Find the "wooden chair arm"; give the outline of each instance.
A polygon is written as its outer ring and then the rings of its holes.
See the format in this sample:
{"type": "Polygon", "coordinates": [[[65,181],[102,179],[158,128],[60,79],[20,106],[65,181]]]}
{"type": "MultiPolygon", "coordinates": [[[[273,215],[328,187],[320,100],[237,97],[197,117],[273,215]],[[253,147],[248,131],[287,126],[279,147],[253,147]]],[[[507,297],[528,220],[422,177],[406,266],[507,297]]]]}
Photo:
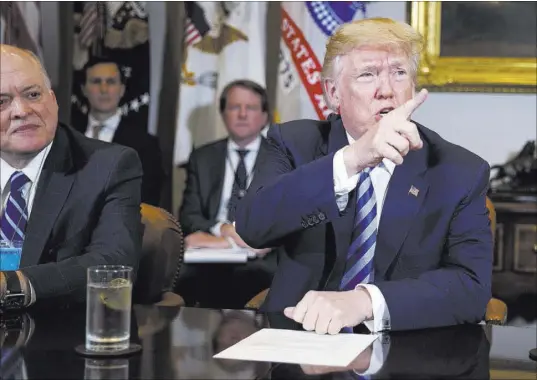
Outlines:
{"type": "Polygon", "coordinates": [[[253,309],[257,310],[260,308],[264,301],[269,290],[269,288],[267,288],[259,293],[255,296],[249,301],[248,302],[245,307],[249,309],[253,309]]]}
{"type": "Polygon", "coordinates": [[[180,307],[185,305],[183,298],[179,295],[175,293],[168,291],[163,293],[161,301],[155,303],[155,306],[168,307],[180,307]]]}

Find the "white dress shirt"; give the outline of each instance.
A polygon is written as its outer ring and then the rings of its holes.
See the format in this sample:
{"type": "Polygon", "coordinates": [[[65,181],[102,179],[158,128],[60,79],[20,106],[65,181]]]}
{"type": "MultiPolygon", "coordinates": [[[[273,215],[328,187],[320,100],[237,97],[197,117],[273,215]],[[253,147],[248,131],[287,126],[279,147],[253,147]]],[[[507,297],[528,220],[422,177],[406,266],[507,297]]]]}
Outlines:
{"type": "MultiPolygon", "coordinates": [[[[347,205],[349,194],[357,185],[360,173],[358,173],[350,177],[348,176],[343,157],[343,147],[335,154],[333,162],[334,182],[334,189],[336,196],[336,202],[340,211],[343,211],[347,205]]],[[[377,332],[390,329],[390,317],[388,308],[384,297],[378,287],[372,284],[360,284],[359,287],[364,287],[368,292],[372,300],[373,320],[364,322],[370,331],[377,332]]],[[[376,219],[378,231],[383,206],[389,182],[395,168],[395,164],[391,161],[387,159],[383,159],[382,163],[371,170],[370,175],[376,199],[377,215],[376,219]]],[[[353,143],[354,139],[347,133],[349,144],[353,143]]]]}
{"type": "Polygon", "coordinates": [[[93,128],[96,126],[101,125],[103,126],[99,133],[97,138],[102,141],[108,142],[112,142],[114,135],[121,120],[121,111],[122,110],[118,109],[115,114],[104,121],[99,121],[94,118],[90,113],[88,116],[88,123],[86,131],[84,136],[92,138],[93,136],[93,128]]]}
{"type": "Polygon", "coordinates": [[[22,191],[22,195],[26,202],[29,217],[31,212],[38,182],[44,164],[51,148],[52,143],[50,143],[30,161],[26,167],[19,169],[14,168],[5,161],[0,158],[0,191],[1,197],[0,214],[2,213],[7,203],[10,191],[10,185],[9,181],[13,173],[17,171],[22,171],[27,176],[30,181],[23,186],[22,191]]]}
{"type": "MultiPolygon", "coordinates": [[[[10,185],[9,181],[13,173],[17,171],[21,171],[28,177],[29,182],[24,185],[22,189],[22,195],[26,202],[28,213],[28,221],[32,210],[38,183],[44,164],[52,146],[53,142],[52,142],[42,150],[29,162],[27,166],[21,169],[14,168],[2,159],[0,157],[0,193],[1,197],[0,214],[1,215],[8,201],[10,190],[10,185]]],[[[30,295],[31,299],[30,304],[35,303],[35,292],[31,283],[28,281],[30,284],[30,295]]]]}
{"type": "Polygon", "coordinates": [[[235,173],[239,163],[239,155],[236,151],[240,149],[248,150],[248,154],[244,158],[247,176],[247,186],[249,186],[253,178],[253,171],[262,140],[262,136],[258,136],[255,140],[243,148],[240,148],[235,142],[228,138],[227,149],[227,153],[225,167],[225,172],[222,192],[218,212],[216,216],[217,223],[210,229],[211,233],[216,236],[221,236],[220,231],[220,227],[225,223],[230,221],[227,220],[228,210],[228,204],[231,197],[233,185],[235,178],[235,173]]]}

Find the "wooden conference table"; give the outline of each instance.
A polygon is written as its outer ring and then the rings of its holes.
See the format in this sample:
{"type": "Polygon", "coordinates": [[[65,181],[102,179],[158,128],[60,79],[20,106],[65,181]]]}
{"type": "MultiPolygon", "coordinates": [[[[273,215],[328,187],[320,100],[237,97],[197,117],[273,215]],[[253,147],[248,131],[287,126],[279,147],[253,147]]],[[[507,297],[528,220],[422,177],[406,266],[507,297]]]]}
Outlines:
{"type": "MultiPolygon", "coordinates": [[[[180,308],[134,305],[131,340],[143,344],[142,352],[130,358],[102,359],[98,360],[83,358],[74,351],[75,346],[84,342],[85,328],[85,309],[76,309],[3,316],[0,337],[2,344],[2,361],[0,379],[125,379],[254,379],[258,378],[277,379],[358,379],[354,371],[274,363],[233,361],[213,359],[213,355],[264,327],[294,329],[299,327],[281,314],[262,314],[247,310],[220,310],[184,307],[180,308]]],[[[438,329],[390,333],[382,337],[381,356],[372,349],[363,351],[382,359],[380,368],[369,379],[405,379],[442,378],[479,379],[498,378],[535,379],[537,364],[529,358],[528,351],[536,346],[536,329],[504,326],[465,325],[438,329]]],[[[354,366],[368,368],[371,358],[367,356],[356,360],[354,366]]]]}

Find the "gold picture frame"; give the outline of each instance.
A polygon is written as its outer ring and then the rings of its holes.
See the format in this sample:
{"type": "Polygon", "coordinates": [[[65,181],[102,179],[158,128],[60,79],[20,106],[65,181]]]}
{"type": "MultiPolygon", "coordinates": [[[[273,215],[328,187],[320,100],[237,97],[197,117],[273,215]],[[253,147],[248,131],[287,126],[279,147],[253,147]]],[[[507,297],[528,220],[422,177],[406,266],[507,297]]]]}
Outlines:
{"type": "Polygon", "coordinates": [[[422,34],[425,43],[421,58],[418,80],[419,86],[435,91],[478,92],[537,93],[537,58],[485,57],[462,57],[440,56],[441,40],[442,2],[412,1],[410,5],[410,17],[411,25],[422,34]]]}

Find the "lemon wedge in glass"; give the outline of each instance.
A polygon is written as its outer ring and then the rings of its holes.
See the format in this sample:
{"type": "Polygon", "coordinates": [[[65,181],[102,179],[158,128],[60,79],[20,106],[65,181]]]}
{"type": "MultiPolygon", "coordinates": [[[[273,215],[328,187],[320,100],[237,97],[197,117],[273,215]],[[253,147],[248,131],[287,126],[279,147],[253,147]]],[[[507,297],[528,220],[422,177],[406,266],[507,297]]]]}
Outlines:
{"type": "Polygon", "coordinates": [[[114,310],[127,310],[131,308],[131,292],[132,288],[131,284],[127,279],[118,278],[111,281],[105,291],[100,292],[99,297],[102,303],[106,306],[114,310]]]}

